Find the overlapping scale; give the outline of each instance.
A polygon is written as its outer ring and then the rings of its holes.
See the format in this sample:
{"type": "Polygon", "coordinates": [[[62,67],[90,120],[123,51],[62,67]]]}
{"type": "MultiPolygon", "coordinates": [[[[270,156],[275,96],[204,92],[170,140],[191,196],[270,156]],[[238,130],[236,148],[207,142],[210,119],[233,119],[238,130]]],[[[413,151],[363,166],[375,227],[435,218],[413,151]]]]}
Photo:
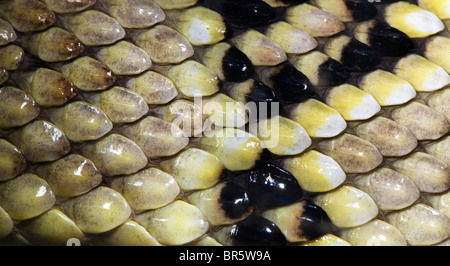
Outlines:
{"type": "Polygon", "coordinates": [[[125,1],[109,0],[4,0],[0,5],[0,245],[65,245],[74,239],[83,245],[209,245],[281,245],[302,246],[345,245],[445,245],[450,237],[449,85],[450,81],[448,20],[449,0],[388,1],[328,0],[205,0],[129,0],[125,1]]]}

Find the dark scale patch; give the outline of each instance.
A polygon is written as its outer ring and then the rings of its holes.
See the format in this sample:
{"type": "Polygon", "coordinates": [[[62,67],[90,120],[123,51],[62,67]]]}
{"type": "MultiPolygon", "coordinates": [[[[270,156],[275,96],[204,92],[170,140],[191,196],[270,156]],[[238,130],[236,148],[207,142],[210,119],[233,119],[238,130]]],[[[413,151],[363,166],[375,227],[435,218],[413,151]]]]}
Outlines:
{"type": "MultiPolygon", "coordinates": [[[[274,103],[279,103],[279,101],[272,89],[259,81],[255,80],[251,92],[246,95],[246,102],[248,103],[252,102],[256,104],[256,110],[257,114],[253,114],[251,108],[249,111],[249,115],[250,119],[257,118],[257,119],[261,118],[270,117],[272,116],[272,108],[274,103]]],[[[275,107],[274,112],[275,112],[279,109],[275,107]]]]}
{"type": "Polygon", "coordinates": [[[349,77],[349,73],[346,69],[346,67],[337,61],[331,58],[328,59],[318,67],[318,86],[322,87],[329,86],[337,86],[342,84],[346,82],[349,77]]]}
{"type": "Polygon", "coordinates": [[[275,165],[268,163],[257,169],[250,172],[248,176],[248,189],[250,198],[258,210],[263,211],[268,209],[287,205],[301,199],[303,195],[303,191],[294,176],[289,172],[275,165]]]}
{"type": "Polygon", "coordinates": [[[369,46],[353,38],[342,50],[342,56],[341,61],[348,69],[350,71],[360,72],[373,70],[381,61],[381,57],[378,52],[377,52],[369,46]]]}
{"type": "Polygon", "coordinates": [[[302,215],[296,218],[299,220],[298,230],[298,234],[305,237],[309,240],[313,239],[331,232],[333,231],[334,227],[331,221],[325,211],[320,207],[309,201],[305,201],[303,205],[303,210],[302,215]]]}
{"type": "Polygon", "coordinates": [[[381,54],[385,56],[399,56],[404,55],[408,53],[414,49],[414,44],[412,40],[404,33],[392,27],[385,23],[377,21],[373,27],[367,32],[370,45],[373,49],[377,51],[381,54]]]}
{"type": "Polygon", "coordinates": [[[374,18],[377,14],[377,10],[375,6],[367,0],[345,0],[345,4],[348,9],[351,13],[354,21],[363,21],[368,20],[374,18]]]}
{"type": "Polygon", "coordinates": [[[286,240],[280,229],[272,222],[265,218],[257,215],[251,215],[244,220],[237,223],[232,227],[230,235],[233,245],[238,246],[282,246],[287,244],[286,240]]]}
{"type": "Polygon", "coordinates": [[[259,81],[255,80],[253,87],[250,92],[246,97],[246,101],[249,102],[253,102],[257,103],[262,102],[278,102],[278,100],[273,91],[271,88],[265,85],[259,81]]]}
{"type": "Polygon", "coordinates": [[[257,159],[253,168],[257,168],[266,163],[271,159],[271,155],[272,155],[269,150],[265,149],[261,152],[258,161],[257,159]]]}
{"type": "Polygon", "coordinates": [[[222,67],[224,76],[226,81],[237,82],[241,82],[246,80],[250,78],[254,73],[254,68],[252,63],[246,55],[235,47],[231,46],[226,52],[222,60],[222,67]]]}
{"type": "Polygon", "coordinates": [[[270,23],[276,16],[276,12],[271,6],[264,2],[260,0],[248,0],[244,1],[236,0],[206,0],[205,3],[206,7],[210,8],[215,11],[221,14],[227,22],[231,25],[235,27],[256,27],[266,25],[270,23]]]}
{"type": "Polygon", "coordinates": [[[228,180],[222,190],[220,194],[218,201],[222,209],[229,218],[234,219],[238,219],[249,213],[252,206],[252,204],[249,199],[248,194],[244,187],[238,183],[232,180],[228,180]]]}
{"type": "Polygon", "coordinates": [[[283,101],[292,103],[295,102],[300,102],[316,96],[315,90],[307,77],[302,73],[289,64],[286,63],[279,67],[279,71],[277,73],[273,73],[269,78],[272,84],[272,86],[278,98],[283,101]]]}
{"type": "Polygon", "coordinates": [[[231,24],[227,20],[223,18],[222,20],[225,25],[226,30],[225,28],[224,38],[227,39],[231,38],[236,35],[231,24]]]}

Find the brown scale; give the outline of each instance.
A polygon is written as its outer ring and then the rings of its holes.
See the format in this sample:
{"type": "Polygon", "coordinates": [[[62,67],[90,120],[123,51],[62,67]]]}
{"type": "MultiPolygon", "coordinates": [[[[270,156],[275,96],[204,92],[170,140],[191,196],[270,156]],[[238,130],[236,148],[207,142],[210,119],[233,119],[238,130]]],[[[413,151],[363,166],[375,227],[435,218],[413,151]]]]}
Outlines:
{"type": "Polygon", "coordinates": [[[31,32],[40,31],[46,29],[55,23],[57,18],[55,14],[52,10],[48,8],[46,4],[38,0],[9,0],[7,1],[2,1],[0,4],[0,16],[11,24],[17,31],[24,32],[31,32]]]}

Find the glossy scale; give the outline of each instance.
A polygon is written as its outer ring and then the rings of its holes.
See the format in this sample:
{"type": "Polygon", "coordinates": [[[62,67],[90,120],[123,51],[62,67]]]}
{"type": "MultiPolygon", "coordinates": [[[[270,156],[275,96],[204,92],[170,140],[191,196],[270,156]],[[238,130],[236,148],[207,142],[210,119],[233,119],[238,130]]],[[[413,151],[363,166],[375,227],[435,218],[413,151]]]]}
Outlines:
{"type": "Polygon", "coordinates": [[[218,12],[232,25],[238,27],[255,27],[268,24],[271,20],[275,18],[276,14],[274,10],[271,6],[267,4],[262,1],[254,0],[248,0],[244,2],[240,1],[232,0],[207,0],[205,2],[208,7],[218,12]]]}
{"type": "Polygon", "coordinates": [[[251,171],[248,175],[248,192],[250,198],[257,208],[261,211],[290,204],[302,198],[304,192],[293,175],[287,171],[273,164],[269,163],[251,171]]]}
{"type": "Polygon", "coordinates": [[[301,72],[295,69],[292,65],[288,63],[283,64],[266,70],[262,74],[262,81],[264,82],[273,89],[278,99],[289,103],[294,102],[300,102],[305,100],[317,96],[314,88],[307,77],[301,72]]]}
{"type": "Polygon", "coordinates": [[[277,246],[286,245],[287,243],[286,239],[277,226],[272,222],[261,216],[255,215],[248,216],[248,218],[233,225],[226,227],[215,233],[215,237],[224,245],[244,246],[277,246]]]}

